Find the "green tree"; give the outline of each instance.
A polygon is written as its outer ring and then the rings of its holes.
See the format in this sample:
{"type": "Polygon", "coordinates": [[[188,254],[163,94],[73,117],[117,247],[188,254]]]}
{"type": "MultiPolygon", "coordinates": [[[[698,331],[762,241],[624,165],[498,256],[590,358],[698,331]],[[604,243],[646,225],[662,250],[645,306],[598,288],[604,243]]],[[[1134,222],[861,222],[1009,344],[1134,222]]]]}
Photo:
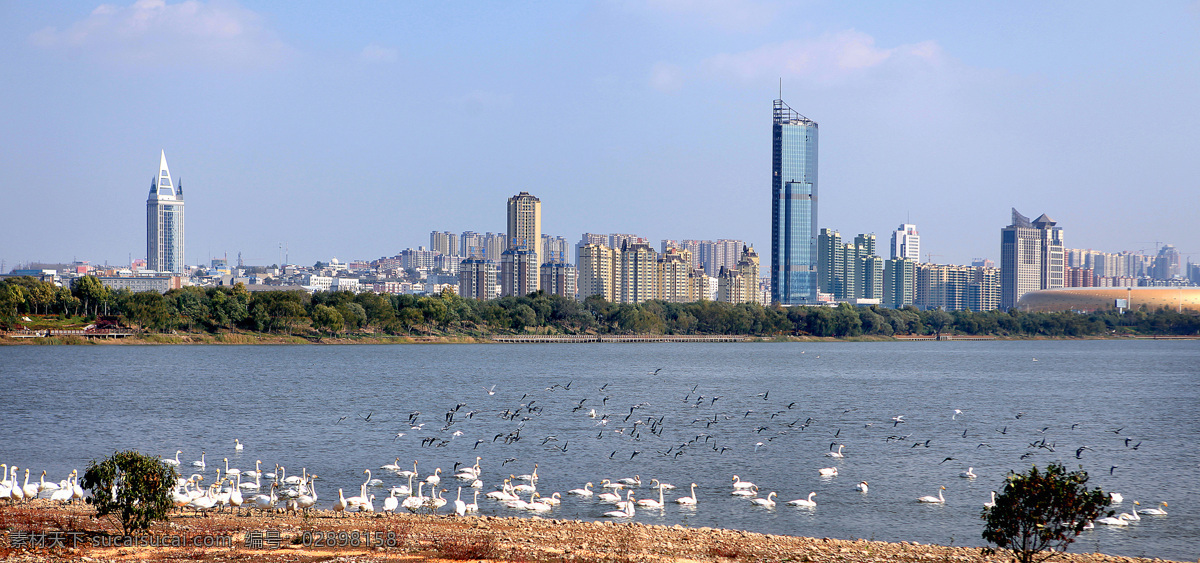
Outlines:
{"type": "Polygon", "coordinates": [[[86,315],[88,307],[94,307],[97,315],[99,306],[105,299],[109,290],[95,276],[86,276],[76,280],[72,287],[72,294],[83,303],[86,315]]]}
{"type": "Polygon", "coordinates": [[[935,336],[940,337],[942,330],[952,325],[955,319],[948,313],[940,309],[928,312],[926,316],[925,323],[934,330],[935,336]]]}
{"type": "Polygon", "coordinates": [[[97,516],[117,515],[124,534],[128,535],[134,530],[147,530],[152,522],[159,520],[167,521],[167,513],[173,506],[169,493],[177,477],[176,470],[162,463],[160,459],[152,457],[131,450],[117,453],[98,463],[94,460],[90,463],[83,476],[81,486],[90,491],[91,495],[86,501],[97,508],[97,516]]]}
{"type": "MultiPolygon", "coordinates": [[[[1088,476],[1083,469],[1069,473],[1061,463],[1052,463],[1041,473],[1035,465],[1027,474],[1010,473],[1002,492],[996,496],[994,506],[984,509],[982,515],[986,523],[982,536],[984,540],[1012,551],[1015,560],[1021,563],[1036,563],[1050,558],[1054,553],[1064,551],[1089,522],[1102,515],[1111,501],[1109,495],[1098,488],[1090,490],[1086,487],[1088,476]]],[[[985,553],[995,553],[991,548],[986,548],[985,553]]]]}
{"type": "Polygon", "coordinates": [[[313,328],[323,329],[327,330],[331,335],[335,335],[344,328],[344,319],[341,313],[337,309],[322,304],[314,305],[311,317],[313,328]]]}

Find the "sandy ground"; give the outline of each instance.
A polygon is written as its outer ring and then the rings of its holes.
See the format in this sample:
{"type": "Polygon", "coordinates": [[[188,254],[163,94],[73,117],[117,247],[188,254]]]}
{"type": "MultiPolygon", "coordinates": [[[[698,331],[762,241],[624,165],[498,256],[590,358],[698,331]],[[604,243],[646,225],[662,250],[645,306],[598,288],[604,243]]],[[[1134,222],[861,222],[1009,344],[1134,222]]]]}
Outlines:
{"type": "MultiPolygon", "coordinates": [[[[355,514],[338,517],[327,511],[298,515],[246,513],[172,516],[168,523],[157,523],[147,535],[159,542],[182,542],[182,546],[131,546],[99,544],[126,541],[112,517],[96,519],[88,505],[60,506],[43,499],[24,504],[0,507],[0,529],[7,531],[0,539],[0,558],[6,561],[34,562],[68,560],[93,561],[249,561],[287,562],[352,561],[656,562],[728,562],[741,561],[871,563],[893,562],[1000,563],[1012,560],[1006,552],[984,557],[979,549],[915,544],[768,535],[730,530],[643,525],[620,521],[588,522],[510,517],[355,514]],[[204,543],[227,543],[220,547],[196,547],[204,543]],[[25,546],[25,541],[42,542],[41,546],[25,546]],[[62,546],[49,547],[58,538],[62,546]]],[[[1057,554],[1050,560],[1068,563],[1131,563],[1157,560],[1108,556],[1101,554],[1057,554]]]]}

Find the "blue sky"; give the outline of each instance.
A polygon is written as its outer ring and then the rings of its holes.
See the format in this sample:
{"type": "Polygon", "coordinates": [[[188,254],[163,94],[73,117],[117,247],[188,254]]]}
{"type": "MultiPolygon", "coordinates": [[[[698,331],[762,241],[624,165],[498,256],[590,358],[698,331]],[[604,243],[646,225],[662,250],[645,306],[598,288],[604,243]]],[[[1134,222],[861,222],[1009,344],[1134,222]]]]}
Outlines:
{"type": "Polygon", "coordinates": [[[292,263],[375,258],[427,243],[430,230],[503,231],[507,196],[527,190],[543,200],[543,232],[577,240],[582,232],[630,232],[651,238],[749,240],[766,256],[770,245],[770,106],[782,82],[784,100],[820,125],[820,227],[878,234],[885,254],[887,233],[905,221],[918,224],[924,253],[941,263],[966,263],[976,256],[999,260],[999,234],[1013,206],[1031,218],[1046,212],[1064,228],[1067,246],[1111,251],[1152,249],[1155,240],[1200,253],[1200,142],[1200,2],[909,2],[612,0],[591,2],[401,2],[119,1],[0,2],[0,223],[0,258],[7,262],[84,260],[122,265],[145,254],[144,201],[162,149],[185,190],[188,264],[241,252],[249,264],[274,264],[286,242],[292,263]]]}

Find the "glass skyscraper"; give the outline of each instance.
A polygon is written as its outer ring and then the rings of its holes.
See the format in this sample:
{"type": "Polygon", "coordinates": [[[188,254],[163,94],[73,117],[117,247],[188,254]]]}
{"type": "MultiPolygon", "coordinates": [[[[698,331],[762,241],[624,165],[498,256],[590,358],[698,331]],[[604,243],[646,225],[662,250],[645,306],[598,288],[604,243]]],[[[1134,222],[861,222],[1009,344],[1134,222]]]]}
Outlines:
{"type": "Polygon", "coordinates": [[[147,269],[162,272],[185,273],[186,269],[184,262],[184,205],[181,182],[178,178],[173,186],[164,151],[160,155],[159,171],[152,180],[147,205],[147,269]]]}
{"type": "Polygon", "coordinates": [[[772,245],[771,280],[772,302],[787,305],[816,304],[818,286],[817,165],[818,124],[793,110],[780,99],[776,99],[773,107],[772,190],[772,245]]]}

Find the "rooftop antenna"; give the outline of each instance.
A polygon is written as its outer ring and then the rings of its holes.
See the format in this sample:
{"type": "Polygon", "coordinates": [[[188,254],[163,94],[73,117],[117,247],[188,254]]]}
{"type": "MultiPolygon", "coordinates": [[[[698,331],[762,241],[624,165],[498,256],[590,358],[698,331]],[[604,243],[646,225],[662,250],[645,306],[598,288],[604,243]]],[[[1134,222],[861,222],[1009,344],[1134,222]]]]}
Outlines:
{"type": "Polygon", "coordinates": [[[782,100],[782,79],[780,76],[779,81],[779,99],[782,100]]]}

